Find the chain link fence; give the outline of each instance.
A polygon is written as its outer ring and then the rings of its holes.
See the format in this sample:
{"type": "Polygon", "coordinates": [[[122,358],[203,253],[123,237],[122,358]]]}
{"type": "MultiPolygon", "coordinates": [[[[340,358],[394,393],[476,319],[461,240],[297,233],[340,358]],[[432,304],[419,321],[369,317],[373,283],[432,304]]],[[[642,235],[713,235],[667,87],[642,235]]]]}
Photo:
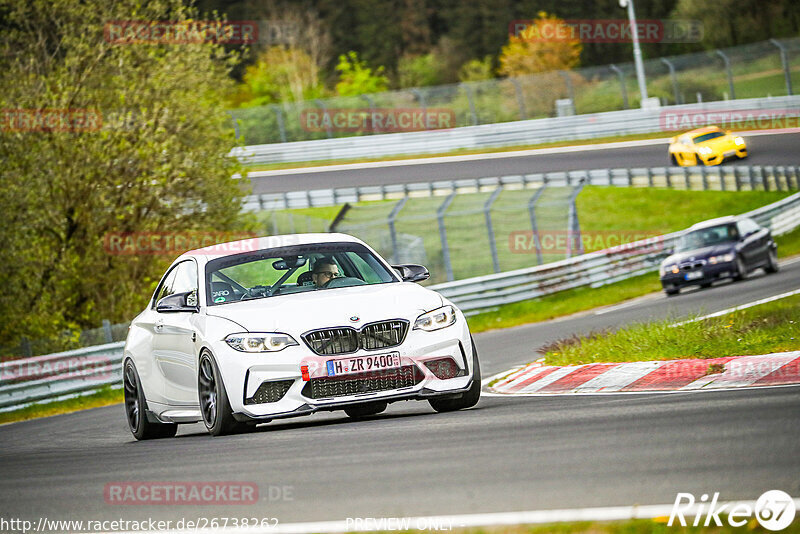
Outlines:
{"type": "MultiPolygon", "coordinates": [[[[311,131],[303,125],[302,114],[304,110],[360,109],[444,108],[453,111],[456,127],[636,108],[640,107],[640,98],[633,63],[543,73],[519,77],[400,90],[352,97],[340,97],[231,110],[237,131],[247,145],[265,144],[374,134],[369,128],[359,131],[338,131],[334,128],[311,131]]],[[[760,97],[790,95],[800,86],[800,37],[762,42],[729,48],[647,60],[644,64],[649,96],[657,98],[665,105],[760,97]]]]}

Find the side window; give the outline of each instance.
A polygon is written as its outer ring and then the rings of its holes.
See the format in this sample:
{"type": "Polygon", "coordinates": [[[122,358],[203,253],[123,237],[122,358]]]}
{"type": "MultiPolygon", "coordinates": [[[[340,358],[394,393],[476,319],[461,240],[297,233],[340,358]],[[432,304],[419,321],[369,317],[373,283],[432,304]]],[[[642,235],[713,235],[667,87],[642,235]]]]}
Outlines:
{"type": "Polygon", "coordinates": [[[196,263],[190,260],[180,263],[176,268],[176,275],[173,287],[173,293],[181,293],[195,291],[198,289],[198,281],[196,263]]]}
{"type": "Polygon", "coordinates": [[[164,278],[156,292],[152,305],[154,309],[156,305],[161,299],[174,293],[173,288],[174,283],[177,271],[177,267],[169,271],[166,277],[164,278]]]}

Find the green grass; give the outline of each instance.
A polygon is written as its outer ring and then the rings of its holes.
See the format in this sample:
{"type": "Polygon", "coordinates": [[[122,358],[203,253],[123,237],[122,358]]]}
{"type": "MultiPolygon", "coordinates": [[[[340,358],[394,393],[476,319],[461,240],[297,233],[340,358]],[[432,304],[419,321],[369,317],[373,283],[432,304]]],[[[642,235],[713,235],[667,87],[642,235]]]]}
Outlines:
{"type": "MultiPolygon", "coordinates": [[[[766,533],[770,532],[762,527],[753,517],[743,527],[730,527],[726,514],[719,514],[723,527],[694,527],[690,526],[682,527],[677,524],[671,527],[667,527],[668,517],[651,519],[641,519],[621,521],[601,522],[586,521],[582,522],[567,522],[537,525],[510,525],[479,527],[459,528],[454,525],[450,532],[457,534],[674,534],[739,534],[743,532],[766,533]]],[[[794,522],[781,532],[785,534],[795,534],[800,533],[800,520],[796,518],[794,522]]],[[[687,525],[694,521],[694,516],[686,516],[687,525]]],[[[442,531],[449,526],[445,522],[442,531]]],[[[701,516],[701,524],[706,518],[701,516]]],[[[434,528],[429,530],[435,532],[434,528]]]]}
{"type": "Polygon", "coordinates": [[[791,232],[775,238],[776,243],[778,246],[778,253],[779,257],[785,257],[800,254],[800,226],[791,232]]]}
{"type": "Polygon", "coordinates": [[[672,320],[635,324],[612,333],[596,332],[555,342],[544,349],[546,363],[550,365],[582,364],[600,362],[646,361],[697,358],[701,359],[800,350],[800,296],[793,296],[724,315],[676,326],[672,320]]]}
{"type": "Polygon", "coordinates": [[[122,403],[123,399],[123,389],[112,389],[108,385],[95,393],[75,398],[43,404],[37,404],[17,410],[0,413],[0,424],[50,416],[114,404],[122,403]]]}

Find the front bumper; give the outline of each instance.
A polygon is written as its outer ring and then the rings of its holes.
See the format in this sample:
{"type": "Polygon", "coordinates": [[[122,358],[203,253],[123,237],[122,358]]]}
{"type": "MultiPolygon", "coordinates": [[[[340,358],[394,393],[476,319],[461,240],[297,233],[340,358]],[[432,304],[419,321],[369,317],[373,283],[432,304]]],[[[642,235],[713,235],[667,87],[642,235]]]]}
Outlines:
{"type": "Polygon", "coordinates": [[[315,354],[298,338],[299,345],[287,348],[277,353],[249,354],[235,351],[222,342],[213,349],[223,378],[232,410],[237,420],[265,422],[272,419],[306,415],[323,410],[338,410],[350,405],[369,402],[389,402],[464,394],[472,384],[472,350],[471,339],[463,315],[459,314],[456,325],[432,332],[410,330],[402,344],[395,347],[367,351],[362,349],[350,355],[320,356],[315,354]],[[397,381],[395,377],[373,376],[366,391],[354,390],[357,375],[342,375],[341,379],[345,382],[352,377],[346,389],[333,388],[336,392],[328,395],[331,388],[315,387],[312,395],[311,381],[330,382],[326,366],[326,361],[351,356],[371,356],[399,352],[401,369],[413,373],[414,380],[397,381]],[[459,370],[456,377],[443,379],[437,378],[424,362],[451,357],[459,370]],[[266,381],[270,390],[268,394],[256,394],[266,381]],[[387,380],[378,388],[392,388],[373,391],[375,381],[387,380]],[[307,369],[305,380],[301,369],[304,365],[307,369]]]}
{"type": "Polygon", "coordinates": [[[747,157],[747,150],[745,146],[744,146],[722,152],[709,154],[708,156],[703,156],[698,154],[698,158],[706,165],[709,166],[722,164],[724,161],[734,159],[742,159],[747,157]]]}
{"type": "Polygon", "coordinates": [[[666,290],[676,289],[684,287],[709,284],[715,281],[732,278],[736,275],[736,267],[735,262],[722,262],[715,264],[706,264],[699,268],[686,271],[682,270],[677,273],[668,272],[660,277],[662,287],[666,290]]]}

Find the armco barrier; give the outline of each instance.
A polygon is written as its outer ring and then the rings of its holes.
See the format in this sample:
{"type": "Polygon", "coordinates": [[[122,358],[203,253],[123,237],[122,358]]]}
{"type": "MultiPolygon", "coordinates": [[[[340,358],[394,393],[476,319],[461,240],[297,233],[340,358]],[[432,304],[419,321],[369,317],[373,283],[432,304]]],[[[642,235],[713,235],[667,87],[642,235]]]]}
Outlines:
{"type": "MultiPolygon", "coordinates": [[[[680,233],[678,232],[644,240],[619,247],[586,254],[565,260],[535,267],[429,286],[450,299],[466,312],[472,312],[582,286],[597,287],[656,270],[659,263],[680,233]]],[[[7,411],[38,402],[70,397],[93,391],[107,385],[120,386],[122,373],[121,364],[124,343],[118,342],[38,357],[0,363],[0,411],[7,411]]],[[[800,226],[800,192],[789,197],[745,214],[779,235],[800,226]]]]}
{"type": "Polygon", "coordinates": [[[796,111],[794,117],[800,114],[800,95],[719,101],[649,109],[638,109],[480,125],[441,130],[374,135],[246,146],[233,149],[229,155],[237,157],[247,164],[264,164],[294,162],[387,157],[402,155],[443,153],[465,149],[481,149],[510,146],[522,146],[562,141],[665,131],[665,136],[676,135],[681,132],[666,132],[662,123],[662,113],[730,112],[752,110],[769,110],[796,111]]]}
{"type": "Polygon", "coordinates": [[[727,166],[707,167],[688,167],[626,168],[550,172],[519,175],[373,186],[312,190],[254,195],[244,197],[242,209],[250,212],[257,211],[330,206],[363,201],[397,199],[404,197],[424,197],[446,195],[452,192],[463,193],[491,191],[500,186],[511,188],[536,188],[545,184],[554,187],[575,185],[582,181],[586,185],[637,187],[660,187],[678,189],[707,190],[781,190],[786,191],[800,189],[800,166],[727,166]]]}
{"type": "MultiPolygon", "coordinates": [[[[557,262],[534,267],[429,286],[454,302],[465,312],[474,312],[497,306],[555,293],[562,290],[585,286],[598,287],[656,270],[680,232],[660,236],[661,242],[654,248],[652,238],[615,248],[590,253],[557,262]]],[[[790,197],[744,214],[771,229],[776,236],[789,231],[800,225],[800,192],[790,197]]]]}

